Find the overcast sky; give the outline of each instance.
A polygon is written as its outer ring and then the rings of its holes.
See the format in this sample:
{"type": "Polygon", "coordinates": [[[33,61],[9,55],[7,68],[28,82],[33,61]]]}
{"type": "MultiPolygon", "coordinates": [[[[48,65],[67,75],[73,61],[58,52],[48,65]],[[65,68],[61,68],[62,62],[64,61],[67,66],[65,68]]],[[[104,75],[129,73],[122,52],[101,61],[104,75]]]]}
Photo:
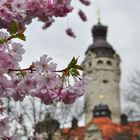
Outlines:
{"type": "Polygon", "coordinates": [[[79,63],[84,59],[85,52],[87,48],[92,42],[91,32],[91,28],[97,23],[97,17],[96,13],[99,8],[101,12],[101,23],[108,26],[108,40],[113,47],[120,56],[122,61],[121,63],[122,75],[122,80],[121,85],[125,84],[128,79],[128,77],[132,74],[135,69],[140,69],[140,28],[140,0],[92,0],[92,5],[86,8],[79,3],[78,0],[73,0],[73,4],[75,7],[75,11],[67,16],[69,17],[56,19],[56,22],[49,29],[45,30],[41,30],[42,23],[34,21],[28,28],[26,32],[27,40],[24,44],[25,46],[26,52],[23,59],[22,66],[26,66],[30,65],[32,61],[39,59],[40,55],[47,54],[53,58],[55,62],[57,62],[60,69],[66,66],[73,56],[80,56],[79,63]],[[88,16],[88,22],[84,23],[78,18],[77,12],[79,8],[82,8],[88,16]],[[65,33],[65,29],[70,26],[74,31],[78,38],[74,39],[68,37],[65,33]]]}

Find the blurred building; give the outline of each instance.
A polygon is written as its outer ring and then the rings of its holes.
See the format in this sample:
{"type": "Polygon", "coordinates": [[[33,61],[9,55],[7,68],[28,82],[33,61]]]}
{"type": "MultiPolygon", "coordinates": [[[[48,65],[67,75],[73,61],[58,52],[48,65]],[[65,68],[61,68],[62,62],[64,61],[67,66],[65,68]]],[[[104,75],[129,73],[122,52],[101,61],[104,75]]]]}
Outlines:
{"type": "MultiPolygon", "coordinates": [[[[78,120],[74,118],[72,121],[72,125],[71,128],[66,128],[60,131],[60,129],[55,130],[55,135],[53,140],[58,140],[56,139],[63,140],[140,140],[140,122],[129,122],[126,115],[121,113],[120,94],[120,90],[119,88],[121,72],[120,67],[120,57],[113,48],[107,41],[107,26],[104,26],[99,19],[97,25],[93,26],[92,30],[93,42],[88,48],[85,54],[85,59],[82,63],[85,69],[83,73],[84,77],[87,75],[92,78],[87,88],[85,96],[85,108],[84,112],[85,116],[85,126],[81,127],[78,126],[78,120]]],[[[53,125],[56,126],[58,125],[53,125]]]]}
{"type": "Polygon", "coordinates": [[[70,139],[69,140],[140,140],[140,121],[136,122],[129,122],[126,115],[121,113],[120,95],[120,91],[119,87],[121,74],[120,65],[120,57],[109,43],[107,40],[107,26],[104,26],[99,20],[97,24],[93,26],[92,30],[93,42],[88,48],[85,54],[85,58],[83,62],[83,65],[85,69],[83,73],[84,76],[89,75],[93,80],[90,82],[85,95],[85,127],[79,127],[76,125],[74,125],[78,127],[68,128],[70,129],[64,129],[64,134],[69,135],[70,139]]]}
{"type": "Polygon", "coordinates": [[[95,106],[99,104],[105,104],[109,106],[111,112],[112,120],[115,122],[120,122],[120,111],[121,113],[120,106],[120,92],[119,88],[120,78],[120,58],[111,45],[108,43],[107,38],[107,26],[102,25],[99,21],[92,29],[93,43],[88,48],[85,54],[86,55],[84,60],[83,63],[85,70],[83,74],[89,76],[93,79],[92,80],[89,85],[85,95],[85,119],[86,123],[90,121],[91,120],[93,115],[92,111],[95,106]]]}

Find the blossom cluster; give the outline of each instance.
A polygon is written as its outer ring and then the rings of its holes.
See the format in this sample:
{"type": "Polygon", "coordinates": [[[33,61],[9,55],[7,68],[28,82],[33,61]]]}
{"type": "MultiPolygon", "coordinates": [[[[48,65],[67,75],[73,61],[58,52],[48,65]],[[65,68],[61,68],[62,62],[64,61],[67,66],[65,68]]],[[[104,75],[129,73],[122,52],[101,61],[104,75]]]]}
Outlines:
{"type": "MultiPolygon", "coordinates": [[[[66,69],[59,71],[57,71],[57,64],[53,62],[52,63],[52,58],[48,57],[47,55],[43,55],[40,59],[40,60],[33,63],[29,68],[25,69],[21,69],[19,65],[19,63],[22,59],[22,55],[23,55],[25,51],[22,46],[21,44],[10,41],[2,44],[0,44],[0,93],[0,97],[13,97],[15,101],[19,101],[18,100],[22,101],[26,95],[30,95],[35,96],[39,98],[46,104],[53,104],[53,103],[58,101],[62,101],[67,104],[73,103],[79,96],[83,95],[84,91],[84,87],[86,80],[82,78],[83,79],[79,79],[77,72],[79,72],[76,70],[80,67],[77,64],[77,60],[73,58],[72,62],[70,62],[75,64],[67,67],[66,69]],[[70,76],[71,72],[73,75],[74,79],[74,83],[75,84],[71,85],[67,82],[66,77],[70,76]],[[67,70],[67,73],[64,72],[67,70]],[[62,73],[61,75],[58,73],[62,73]]],[[[4,38],[8,36],[6,33],[0,32],[0,38],[4,38]]]]}
{"type": "Polygon", "coordinates": [[[12,20],[13,21],[18,21],[20,25],[20,29],[24,29],[26,24],[30,24],[33,18],[38,18],[38,20],[44,22],[44,24],[43,28],[45,28],[49,27],[54,20],[53,17],[62,17],[66,16],[69,12],[71,12],[73,8],[70,4],[71,0],[1,0],[0,3],[0,28],[4,28],[7,29],[11,28],[9,26],[12,20]]]}
{"type": "MultiPolygon", "coordinates": [[[[10,30],[10,23],[13,21],[18,21],[19,25],[20,25],[20,29],[25,29],[25,25],[27,25],[31,23],[33,18],[38,18],[38,20],[43,22],[44,24],[43,29],[48,28],[54,21],[54,17],[63,17],[65,16],[73,10],[73,8],[71,5],[71,0],[0,0],[0,28],[4,28],[10,30]]],[[[89,6],[90,2],[91,1],[87,0],[78,0],[80,1],[84,4],[89,6]]]]}
{"type": "MultiPolygon", "coordinates": [[[[18,38],[24,40],[26,39],[23,33],[26,28],[26,25],[30,24],[34,18],[38,18],[38,20],[44,23],[43,29],[48,28],[54,21],[54,17],[64,17],[74,9],[71,5],[71,0],[0,0],[0,29],[5,29],[9,32],[0,31],[0,113],[2,113],[4,108],[3,105],[2,98],[12,98],[16,101],[23,101],[26,96],[31,96],[36,97],[41,99],[44,104],[49,105],[60,101],[66,104],[72,104],[76,99],[84,94],[86,86],[89,80],[85,77],[81,78],[79,72],[83,68],[77,64],[77,59],[73,58],[66,68],[61,70],[57,70],[57,64],[53,62],[51,58],[44,54],[39,60],[32,63],[29,68],[21,69],[19,64],[22,60],[22,56],[25,52],[24,48],[20,43],[12,42],[12,38],[18,38]],[[69,78],[71,75],[73,78],[73,83],[72,85],[69,78]]],[[[7,132],[9,128],[7,117],[2,117],[4,118],[0,118],[0,139],[7,140],[7,139],[12,140],[16,139],[15,137],[11,137],[7,132]]],[[[66,31],[68,35],[72,37],[76,37],[73,31],[69,27],[66,31]]],[[[81,11],[79,11],[79,15],[83,21],[87,21],[85,14],[81,11]]],[[[87,0],[78,0],[85,5],[89,5],[91,1],[87,0]]]]}
{"type": "MultiPolygon", "coordinates": [[[[16,43],[11,41],[4,42],[0,44],[0,101],[2,102],[1,98],[12,98],[16,101],[23,101],[25,97],[26,96],[30,96],[28,95],[35,97],[40,98],[43,103],[47,105],[53,104],[53,103],[61,101],[65,104],[70,104],[74,103],[77,98],[82,96],[84,94],[86,86],[88,82],[88,79],[84,77],[82,78],[80,77],[79,70],[83,70],[81,66],[77,64],[77,59],[73,58],[66,68],[61,70],[57,70],[57,64],[53,62],[51,57],[49,57],[46,55],[41,56],[39,60],[32,63],[29,67],[25,69],[21,69],[19,63],[22,59],[22,55],[23,55],[25,51],[23,47],[20,43],[16,43]],[[69,84],[71,83],[69,78],[71,75],[74,79],[73,80],[73,84],[69,84]]],[[[1,31],[0,34],[0,38],[4,40],[4,39],[8,38],[8,34],[1,31]]],[[[3,123],[4,119],[0,119],[0,123],[3,123]]]]}

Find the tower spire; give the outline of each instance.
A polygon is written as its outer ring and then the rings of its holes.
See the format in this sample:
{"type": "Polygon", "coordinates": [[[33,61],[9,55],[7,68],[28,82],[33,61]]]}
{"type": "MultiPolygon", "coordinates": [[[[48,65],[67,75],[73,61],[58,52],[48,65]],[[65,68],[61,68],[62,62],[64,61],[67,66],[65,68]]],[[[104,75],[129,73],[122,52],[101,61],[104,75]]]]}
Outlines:
{"type": "Polygon", "coordinates": [[[98,25],[101,21],[100,10],[101,9],[98,9],[97,12],[97,17],[98,25]]]}

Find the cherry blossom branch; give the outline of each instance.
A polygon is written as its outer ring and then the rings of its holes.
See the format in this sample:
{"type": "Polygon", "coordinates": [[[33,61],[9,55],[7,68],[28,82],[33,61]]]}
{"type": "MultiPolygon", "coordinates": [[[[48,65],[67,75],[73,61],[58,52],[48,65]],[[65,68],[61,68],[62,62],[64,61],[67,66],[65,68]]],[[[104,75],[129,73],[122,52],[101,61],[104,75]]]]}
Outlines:
{"type": "MultiPolygon", "coordinates": [[[[0,0],[0,29],[6,29],[7,31],[6,33],[1,30],[0,33],[0,104],[2,104],[1,98],[12,98],[16,101],[23,101],[25,97],[29,95],[35,97],[39,98],[44,104],[49,105],[53,104],[57,102],[62,102],[65,104],[70,104],[74,103],[76,99],[83,95],[85,91],[85,88],[89,81],[87,77],[80,78],[79,70],[83,70],[82,66],[78,65],[77,62],[78,58],[73,57],[73,58],[66,68],[61,70],[56,70],[56,64],[50,61],[53,59],[44,54],[38,61],[37,61],[28,68],[22,69],[18,69],[20,63],[22,59],[22,55],[23,55],[25,51],[20,43],[11,42],[13,38],[18,38],[25,41],[24,29],[25,30],[27,25],[28,25],[33,21],[31,20],[36,18],[44,23],[43,29],[50,27],[54,21],[54,18],[67,16],[72,11],[74,7],[71,6],[71,0],[38,0],[0,0]],[[71,76],[74,78],[74,82],[70,83],[69,77],[71,76]],[[21,72],[21,76],[17,75],[14,71],[21,72]],[[57,75],[58,71],[62,73],[62,76],[57,75]]],[[[14,138],[14,136],[8,135],[7,131],[9,127],[8,122],[9,124],[8,117],[0,119],[0,124],[2,124],[0,134],[0,139],[21,139],[19,138],[14,138]]],[[[75,38],[76,36],[71,28],[67,28],[66,32],[71,37],[75,38]]],[[[82,20],[85,21],[87,20],[86,16],[83,11],[79,11],[79,15],[82,20]]],[[[91,4],[89,0],[78,0],[83,4],[87,6],[91,4]]],[[[0,108],[0,113],[3,113],[3,108],[0,108]]]]}
{"type": "Polygon", "coordinates": [[[0,39],[0,44],[6,43],[7,42],[15,38],[18,38],[25,41],[26,40],[24,35],[23,32],[22,30],[22,32],[18,32],[14,34],[13,34],[7,38],[4,38],[0,39]]]}

